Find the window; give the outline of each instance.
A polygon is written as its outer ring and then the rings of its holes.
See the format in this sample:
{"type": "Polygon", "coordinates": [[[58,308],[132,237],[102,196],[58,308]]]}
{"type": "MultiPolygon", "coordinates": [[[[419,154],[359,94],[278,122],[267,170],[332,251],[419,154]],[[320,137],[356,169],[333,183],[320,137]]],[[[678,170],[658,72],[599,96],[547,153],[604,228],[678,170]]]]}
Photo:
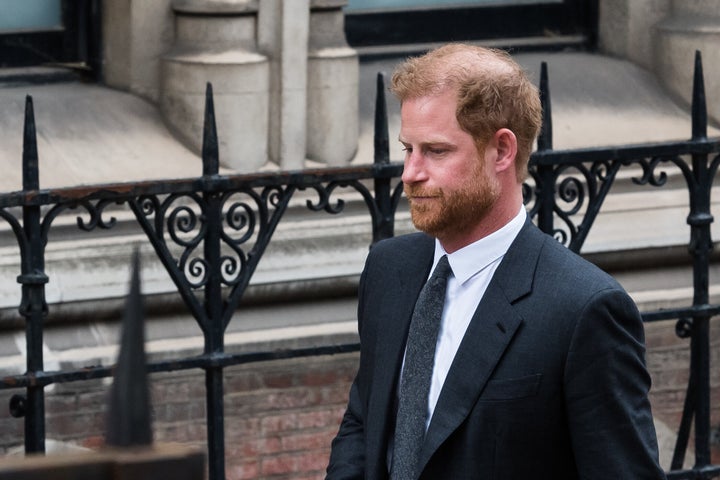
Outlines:
{"type": "Polygon", "coordinates": [[[23,67],[43,65],[55,66],[60,65],[69,66],[98,74],[100,37],[99,0],[0,0],[0,67],[23,67]]]}
{"type": "Polygon", "coordinates": [[[547,46],[573,44],[591,48],[595,46],[597,26],[597,0],[350,0],[346,9],[345,23],[348,42],[355,47],[367,47],[475,40],[492,41],[499,45],[547,46]]]}
{"type": "Polygon", "coordinates": [[[472,6],[510,5],[548,3],[562,3],[562,0],[443,0],[349,0],[345,11],[364,11],[379,10],[402,9],[409,9],[423,7],[454,7],[471,5],[472,6]]]}
{"type": "Polygon", "coordinates": [[[0,19],[0,32],[19,32],[56,30],[62,28],[61,5],[60,0],[27,0],[20,2],[13,0],[0,0],[0,11],[4,12],[0,19]]]}

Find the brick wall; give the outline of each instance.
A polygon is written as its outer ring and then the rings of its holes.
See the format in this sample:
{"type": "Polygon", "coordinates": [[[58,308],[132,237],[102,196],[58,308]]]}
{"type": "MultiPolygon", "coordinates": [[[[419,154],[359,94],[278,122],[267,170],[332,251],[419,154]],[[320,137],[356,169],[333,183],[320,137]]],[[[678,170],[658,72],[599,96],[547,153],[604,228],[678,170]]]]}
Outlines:
{"type": "MultiPolygon", "coordinates": [[[[676,434],[679,429],[689,376],[690,354],[689,345],[691,339],[680,339],[675,333],[675,320],[645,324],[647,352],[647,362],[653,381],[650,397],[652,403],[654,417],[664,423],[676,434]]],[[[711,321],[710,329],[711,367],[710,379],[711,397],[711,429],[717,431],[720,426],[720,406],[717,401],[720,397],[720,330],[720,319],[716,318],[711,321]]],[[[715,441],[711,446],[712,463],[720,463],[720,445],[715,441]]],[[[694,457],[689,454],[686,458],[686,468],[694,465],[694,457]]],[[[662,466],[668,469],[672,451],[665,452],[667,457],[662,466]]],[[[693,433],[691,433],[689,449],[693,447],[693,433]]]]}
{"type": "MultiPolygon", "coordinates": [[[[350,383],[357,365],[357,354],[339,355],[267,362],[231,367],[226,370],[225,424],[227,476],[229,480],[252,479],[288,479],[299,480],[323,478],[331,440],[335,434],[345,406],[350,383]]],[[[160,442],[181,442],[206,448],[204,374],[200,370],[151,375],[155,441],[160,442]]],[[[54,386],[47,391],[47,438],[92,447],[101,444],[105,421],[104,412],[109,380],[94,381],[54,386]]],[[[651,398],[655,417],[677,432],[687,383],[689,359],[688,340],[677,338],[674,331],[675,321],[647,324],[648,363],[653,379],[651,398]]],[[[0,452],[8,452],[22,442],[23,422],[4,413],[0,418],[0,452]]],[[[718,367],[711,373],[713,428],[720,423],[718,367]]],[[[718,365],[720,349],[720,327],[715,320],[711,327],[713,356],[711,365],[718,365]]],[[[7,408],[9,397],[16,392],[0,391],[0,406],[7,408]]],[[[720,449],[713,447],[713,461],[720,464],[720,449]]],[[[689,456],[689,466],[695,460],[689,456]]]]}
{"type": "Polygon", "coordinates": [[[327,357],[307,358],[243,366],[228,370],[226,387],[226,439],[228,464],[227,477],[233,480],[262,478],[303,480],[323,478],[328,458],[330,442],[335,435],[346,404],[349,386],[357,367],[357,353],[327,357]]]}
{"type": "MultiPolygon", "coordinates": [[[[249,364],[226,369],[225,393],[226,474],[228,480],[255,479],[322,479],[327,464],[330,443],[336,432],[346,404],[349,386],[357,367],[357,354],[338,355],[249,364]]],[[[203,371],[186,371],[151,375],[154,440],[158,442],[180,442],[206,448],[205,405],[205,380],[203,371]]],[[[46,394],[47,437],[55,447],[54,441],[89,447],[101,446],[105,424],[104,412],[109,386],[107,379],[52,386],[46,394]]],[[[4,414],[0,418],[0,453],[17,452],[23,437],[23,421],[4,414]]],[[[7,405],[13,392],[0,391],[0,405],[7,405]]]]}

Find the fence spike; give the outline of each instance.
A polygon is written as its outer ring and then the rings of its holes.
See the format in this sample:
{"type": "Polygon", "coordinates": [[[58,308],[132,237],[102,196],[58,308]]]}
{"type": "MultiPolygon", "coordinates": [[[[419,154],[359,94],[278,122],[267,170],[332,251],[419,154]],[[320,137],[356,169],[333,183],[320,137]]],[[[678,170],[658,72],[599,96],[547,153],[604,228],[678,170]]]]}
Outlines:
{"type": "Polygon", "coordinates": [[[139,253],[137,249],[133,252],[131,281],[122,326],[122,334],[119,353],[111,391],[107,423],[106,442],[108,446],[124,447],[150,445],[152,441],[152,434],[146,360],[144,346],[144,324],[143,303],[140,286],[140,268],[139,253]]]}
{"type": "Polygon", "coordinates": [[[385,90],[384,73],[378,72],[377,76],[376,91],[375,119],[374,130],[374,163],[379,164],[388,164],[390,160],[389,145],[389,134],[387,106],[385,95],[385,90]]]}
{"type": "Polygon", "coordinates": [[[39,165],[37,143],[36,126],[34,116],[33,100],[31,96],[27,94],[26,99],[23,144],[23,190],[35,190],[39,189],[39,165]]]}
{"type": "Polygon", "coordinates": [[[208,82],[206,88],[206,95],[203,134],[202,158],[203,164],[203,175],[217,175],[219,171],[219,151],[214,106],[212,84],[208,82]]]}
{"type": "Polygon", "coordinates": [[[701,140],[707,138],[707,110],[704,83],[701,51],[696,49],[695,56],[692,100],[692,140],[701,140]]]}
{"type": "Polygon", "coordinates": [[[542,127],[537,142],[538,146],[538,150],[552,150],[553,146],[552,123],[552,118],[549,83],[547,63],[543,61],[541,64],[541,74],[540,79],[539,92],[543,116],[542,117],[542,127]]]}

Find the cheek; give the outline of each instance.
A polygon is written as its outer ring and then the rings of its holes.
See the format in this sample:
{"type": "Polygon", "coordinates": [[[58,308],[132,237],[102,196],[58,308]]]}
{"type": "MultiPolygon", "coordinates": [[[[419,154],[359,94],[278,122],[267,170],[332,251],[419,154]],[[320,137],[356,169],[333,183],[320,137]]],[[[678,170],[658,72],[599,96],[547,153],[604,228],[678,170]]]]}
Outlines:
{"type": "Polygon", "coordinates": [[[473,163],[465,163],[464,168],[456,170],[453,176],[453,181],[455,185],[465,185],[478,183],[482,178],[486,176],[485,172],[486,170],[475,158],[473,163]]]}

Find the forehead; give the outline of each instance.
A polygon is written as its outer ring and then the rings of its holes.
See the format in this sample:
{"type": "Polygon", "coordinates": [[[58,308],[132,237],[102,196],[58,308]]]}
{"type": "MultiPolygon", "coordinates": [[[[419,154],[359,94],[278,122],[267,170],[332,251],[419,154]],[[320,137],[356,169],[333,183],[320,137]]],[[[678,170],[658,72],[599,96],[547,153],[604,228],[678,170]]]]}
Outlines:
{"type": "Polygon", "coordinates": [[[458,135],[463,132],[457,122],[456,113],[457,100],[454,92],[448,91],[443,93],[407,99],[401,105],[401,117],[400,140],[413,142],[420,141],[429,141],[429,137],[441,139],[445,137],[458,135]]]}

